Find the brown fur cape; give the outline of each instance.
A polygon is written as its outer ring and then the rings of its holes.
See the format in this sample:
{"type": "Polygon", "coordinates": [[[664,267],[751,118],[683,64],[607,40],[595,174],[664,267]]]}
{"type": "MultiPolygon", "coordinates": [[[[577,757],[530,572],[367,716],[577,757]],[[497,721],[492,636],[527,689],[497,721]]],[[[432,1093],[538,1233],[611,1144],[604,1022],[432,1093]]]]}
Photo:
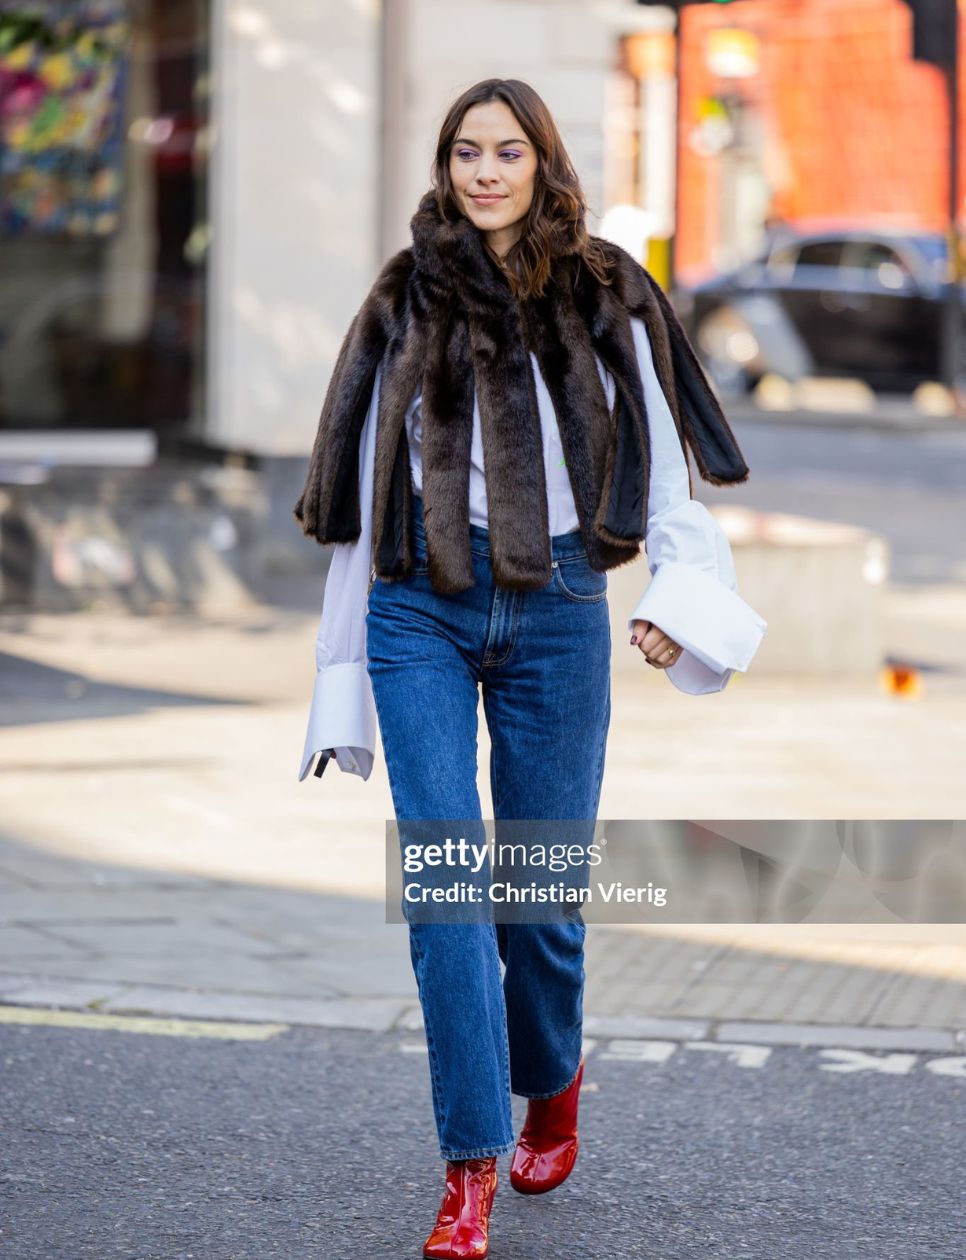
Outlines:
{"type": "Polygon", "coordinates": [[[496,586],[514,590],[534,590],[551,581],[551,554],[540,420],[530,354],[534,351],[554,408],[589,565],[602,572],[636,558],[645,535],[649,482],[648,421],[629,317],[638,315],[646,325],[657,372],[685,452],[690,449],[703,479],[716,485],[743,482],[749,473],[737,442],[670,302],[653,277],[622,248],[599,237],[611,265],[611,285],[601,284],[576,253],[556,257],[549,285],[541,297],[518,301],[469,218],[444,222],[429,191],[411,221],[413,244],[389,258],[347,331],[326,393],[304,489],[293,510],[305,534],[324,544],[354,541],[360,536],[359,466],[360,439],[378,366],[383,368],[378,408],[373,505],[373,566],[387,581],[407,577],[413,560],[410,513],[413,492],[404,415],[418,390],[422,391],[422,491],[430,577],[434,590],[451,595],[475,585],[469,541],[469,472],[475,386],[481,421],[492,567],[496,586]],[[594,354],[616,381],[615,404],[610,411],[594,354]]]}

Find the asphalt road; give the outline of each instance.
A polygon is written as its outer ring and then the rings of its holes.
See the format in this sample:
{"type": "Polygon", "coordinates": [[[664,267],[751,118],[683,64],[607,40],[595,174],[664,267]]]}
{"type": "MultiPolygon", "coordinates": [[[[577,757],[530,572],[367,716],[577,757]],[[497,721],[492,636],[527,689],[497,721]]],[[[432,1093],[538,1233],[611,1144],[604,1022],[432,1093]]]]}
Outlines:
{"type": "Polygon", "coordinates": [[[729,488],[716,488],[695,478],[694,495],[707,503],[739,503],[769,511],[781,511],[865,526],[884,536],[892,548],[892,579],[901,582],[966,582],[966,427],[917,430],[810,422],[793,418],[745,420],[734,416],[734,428],[752,474],[746,484],[729,488]]]}
{"type": "MultiPolygon", "coordinates": [[[[419,1257],[442,1191],[443,1166],[435,1145],[425,1055],[413,1035],[291,1029],[262,1042],[248,1042],[0,1025],[2,1154],[0,1252],[6,1260],[230,1260],[419,1257]]],[[[966,1253],[962,1170],[966,1153],[963,1061],[947,1056],[851,1055],[847,1052],[776,1047],[766,1054],[697,1053],[698,1047],[659,1042],[650,1063],[626,1043],[598,1043],[588,1056],[582,1100],[582,1149],[576,1172],[560,1191],[537,1199],[520,1198],[509,1186],[504,1156],[491,1233],[491,1260],[750,1258],[773,1260],[960,1260],[966,1253]],[[934,1070],[939,1061],[960,1064],[959,1074],[934,1070]]]]}

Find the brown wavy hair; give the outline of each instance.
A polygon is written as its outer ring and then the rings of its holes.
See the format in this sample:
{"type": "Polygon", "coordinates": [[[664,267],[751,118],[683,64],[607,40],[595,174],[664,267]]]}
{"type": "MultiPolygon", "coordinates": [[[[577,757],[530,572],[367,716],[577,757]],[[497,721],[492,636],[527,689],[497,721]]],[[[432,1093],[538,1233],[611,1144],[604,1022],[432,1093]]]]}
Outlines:
{"type": "Polygon", "coordinates": [[[505,268],[513,293],[522,299],[543,294],[556,257],[576,253],[601,283],[610,284],[608,261],[598,242],[588,233],[585,222],[587,204],[583,190],[554,120],[545,102],[529,84],[517,79],[490,78],[477,83],[462,93],[451,105],[440,129],[432,170],[432,182],[441,216],[448,221],[463,215],[455,197],[449,171],[450,150],[468,110],[475,105],[500,100],[510,108],[538,153],[532,202],[519,240],[511,247],[501,265],[505,268]]]}

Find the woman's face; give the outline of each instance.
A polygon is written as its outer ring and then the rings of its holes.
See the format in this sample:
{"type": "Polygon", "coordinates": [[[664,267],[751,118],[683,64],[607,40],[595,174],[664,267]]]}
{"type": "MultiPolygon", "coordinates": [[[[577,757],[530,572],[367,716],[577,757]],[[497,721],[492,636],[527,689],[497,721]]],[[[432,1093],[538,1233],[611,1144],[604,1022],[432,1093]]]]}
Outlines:
{"type": "Polygon", "coordinates": [[[450,150],[449,171],[457,202],[464,214],[486,235],[489,245],[501,257],[522,234],[524,221],[532,202],[537,168],[537,153],[511,109],[502,100],[473,105],[466,113],[450,150]]]}

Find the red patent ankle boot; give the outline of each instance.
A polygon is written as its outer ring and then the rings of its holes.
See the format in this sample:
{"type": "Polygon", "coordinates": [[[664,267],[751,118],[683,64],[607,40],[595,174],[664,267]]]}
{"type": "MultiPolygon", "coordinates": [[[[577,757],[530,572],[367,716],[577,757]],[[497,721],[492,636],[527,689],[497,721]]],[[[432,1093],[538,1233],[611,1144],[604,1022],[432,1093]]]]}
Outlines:
{"type": "Polygon", "coordinates": [[[518,1141],[511,1164],[510,1179],[514,1189],[523,1194],[539,1194],[555,1189],[570,1175],[576,1159],[578,1148],[577,1112],[584,1062],[582,1055],[575,1079],[564,1091],[549,1098],[529,1100],[526,1120],[518,1141]]]}
{"type": "Polygon", "coordinates": [[[497,1183],[496,1157],[487,1157],[460,1161],[446,1161],[446,1187],[434,1230],[424,1243],[423,1256],[432,1260],[484,1260],[488,1253],[488,1236],[489,1218],[497,1183]]]}

